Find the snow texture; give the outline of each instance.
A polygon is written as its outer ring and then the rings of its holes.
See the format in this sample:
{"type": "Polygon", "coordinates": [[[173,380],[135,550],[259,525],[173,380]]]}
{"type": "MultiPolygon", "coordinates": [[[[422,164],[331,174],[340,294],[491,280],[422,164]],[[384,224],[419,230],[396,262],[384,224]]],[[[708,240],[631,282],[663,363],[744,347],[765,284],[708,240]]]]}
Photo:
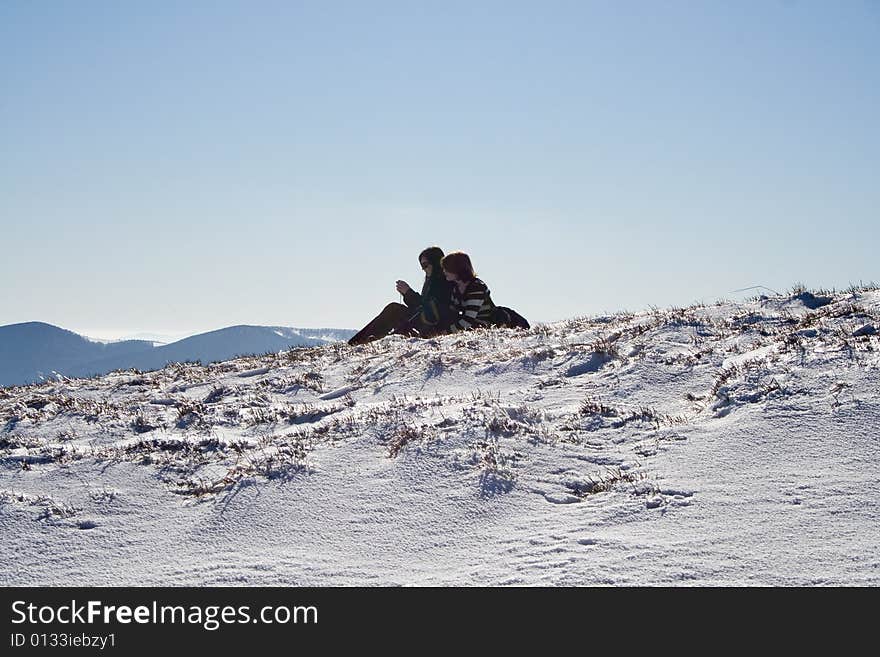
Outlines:
{"type": "Polygon", "coordinates": [[[880,320],[880,291],[864,290],[825,296],[802,295],[564,321],[523,331],[478,331],[428,340],[392,337],[360,347],[334,344],[212,364],[174,364],[154,372],[118,371],[93,380],[69,379],[0,390],[0,522],[3,552],[0,584],[15,585],[876,585],[880,582],[880,479],[874,471],[878,445],[880,338],[872,329],[880,320]]]}

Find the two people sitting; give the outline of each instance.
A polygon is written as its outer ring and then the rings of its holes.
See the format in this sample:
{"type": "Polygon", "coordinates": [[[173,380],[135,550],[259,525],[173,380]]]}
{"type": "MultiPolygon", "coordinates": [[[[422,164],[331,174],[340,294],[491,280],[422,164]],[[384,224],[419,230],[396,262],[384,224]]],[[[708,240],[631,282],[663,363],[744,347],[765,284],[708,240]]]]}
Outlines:
{"type": "Polygon", "coordinates": [[[528,322],[509,308],[494,306],[488,286],[476,276],[469,256],[461,251],[445,255],[439,247],[432,246],[419,253],[419,262],[426,275],[421,294],[417,293],[403,280],[396,281],[396,289],[403,297],[404,304],[389,303],[380,314],[348,341],[350,345],[363,344],[390,334],[427,337],[496,325],[529,328],[528,322]]]}

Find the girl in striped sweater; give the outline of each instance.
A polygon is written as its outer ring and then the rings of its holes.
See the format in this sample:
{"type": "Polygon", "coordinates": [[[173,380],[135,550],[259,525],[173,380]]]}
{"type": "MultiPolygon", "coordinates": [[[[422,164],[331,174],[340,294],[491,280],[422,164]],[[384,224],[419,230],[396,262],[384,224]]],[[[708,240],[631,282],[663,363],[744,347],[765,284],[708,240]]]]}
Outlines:
{"type": "Polygon", "coordinates": [[[489,326],[492,322],[493,311],[495,307],[491,299],[490,292],[485,283],[476,276],[469,256],[461,251],[448,254],[441,261],[441,266],[447,280],[453,283],[451,298],[452,322],[448,330],[451,333],[489,326]]]}

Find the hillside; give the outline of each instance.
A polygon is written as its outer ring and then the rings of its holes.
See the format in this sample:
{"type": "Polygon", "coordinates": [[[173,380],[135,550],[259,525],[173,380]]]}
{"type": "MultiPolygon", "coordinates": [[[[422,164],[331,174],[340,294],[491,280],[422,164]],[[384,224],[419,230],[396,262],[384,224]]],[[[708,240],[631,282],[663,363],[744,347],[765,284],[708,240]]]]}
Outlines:
{"type": "Polygon", "coordinates": [[[9,557],[0,564],[3,585],[670,585],[880,585],[880,559],[876,551],[880,488],[875,469],[880,421],[880,290],[858,289],[822,296],[804,293],[732,303],[573,319],[524,331],[490,330],[424,340],[391,337],[359,348],[340,343],[207,365],[178,364],[150,373],[117,372],[92,380],[67,380],[0,390],[0,546],[9,557]]]}

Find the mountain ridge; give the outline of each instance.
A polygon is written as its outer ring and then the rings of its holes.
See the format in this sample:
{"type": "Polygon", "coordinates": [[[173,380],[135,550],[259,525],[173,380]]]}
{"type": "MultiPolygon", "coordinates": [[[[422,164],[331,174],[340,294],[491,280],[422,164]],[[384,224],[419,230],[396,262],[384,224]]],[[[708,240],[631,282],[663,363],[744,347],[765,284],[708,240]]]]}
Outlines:
{"type": "Polygon", "coordinates": [[[296,347],[309,347],[345,340],[356,332],[348,329],[311,329],[275,326],[237,325],[197,334],[166,344],[158,344],[144,340],[129,340],[99,342],[64,328],[38,321],[0,326],[0,387],[35,383],[58,375],[76,377],[100,375],[119,369],[155,370],[174,362],[216,362],[238,356],[254,355],[296,347]]]}

